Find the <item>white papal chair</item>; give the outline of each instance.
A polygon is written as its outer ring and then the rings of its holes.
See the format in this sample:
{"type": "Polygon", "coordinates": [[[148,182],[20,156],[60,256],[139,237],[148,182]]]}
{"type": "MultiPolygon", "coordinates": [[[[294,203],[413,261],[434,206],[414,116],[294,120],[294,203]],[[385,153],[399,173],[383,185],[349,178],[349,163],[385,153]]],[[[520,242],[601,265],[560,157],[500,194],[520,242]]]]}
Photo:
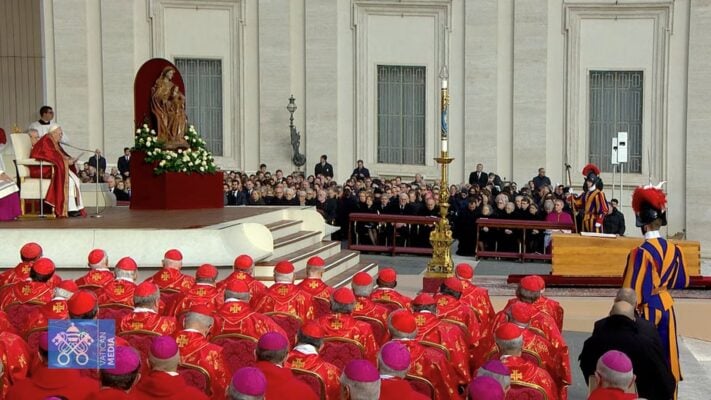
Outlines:
{"type": "MultiPolygon", "coordinates": [[[[30,157],[30,152],[32,147],[30,138],[27,133],[12,133],[11,137],[15,158],[14,160],[17,172],[17,183],[20,189],[21,209],[22,215],[25,216],[25,200],[40,200],[40,207],[42,206],[43,200],[46,196],[54,173],[54,168],[51,168],[51,173],[41,179],[31,177],[30,174],[29,166],[37,166],[52,167],[52,163],[46,162],[40,163],[40,161],[30,157]]],[[[53,213],[47,216],[53,216],[53,213]]]]}

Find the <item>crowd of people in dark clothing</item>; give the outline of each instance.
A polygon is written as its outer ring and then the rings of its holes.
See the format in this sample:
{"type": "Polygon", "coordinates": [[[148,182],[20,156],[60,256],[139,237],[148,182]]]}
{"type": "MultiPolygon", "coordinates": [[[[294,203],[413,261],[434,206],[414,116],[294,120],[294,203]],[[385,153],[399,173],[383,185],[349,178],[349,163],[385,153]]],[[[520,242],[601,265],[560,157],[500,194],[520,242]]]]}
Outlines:
{"type": "MultiPolygon", "coordinates": [[[[360,213],[436,217],[440,215],[439,205],[441,189],[436,181],[427,181],[418,173],[411,182],[398,177],[386,179],[371,176],[361,159],[348,180],[340,184],[333,179],[333,169],[324,155],[314,169],[314,174],[306,176],[300,172],[285,175],[281,169],[271,173],[263,163],[255,173],[250,175],[236,171],[226,172],[224,181],[225,205],[240,205],[315,206],[327,223],[341,228],[339,233],[345,240],[350,229],[355,229],[354,240],[364,244],[386,244],[392,237],[393,229],[397,229],[398,246],[429,247],[429,235],[432,225],[358,222],[350,226],[349,217],[350,213],[360,213]]],[[[468,182],[447,188],[449,196],[448,218],[455,238],[459,241],[457,255],[473,256],[477,250],[518,251],[518,246],[524,246],[527,252],[545,252],[547,245],[544,231],[528,230],[526,243],[518,243],[518,232],[507,229],[489,232],[485,227],[477,236],[476,222],[480,218],[493,218],[517,220],[545,220],[551,215],[563,212],[573,215],[567,200],[567,188],[562,185],[553,186],[543,167],[524,187],[519,188],[515,182],[504,182],[495,172],[485,173],[482,164],[478,164],[475,171],[470,174],[468,182]]],[[[604,232],[623,235],[625,230],[624,217],[617,208],[618,200],[612,199],[609,213],[605,219],[604,232]]]]}

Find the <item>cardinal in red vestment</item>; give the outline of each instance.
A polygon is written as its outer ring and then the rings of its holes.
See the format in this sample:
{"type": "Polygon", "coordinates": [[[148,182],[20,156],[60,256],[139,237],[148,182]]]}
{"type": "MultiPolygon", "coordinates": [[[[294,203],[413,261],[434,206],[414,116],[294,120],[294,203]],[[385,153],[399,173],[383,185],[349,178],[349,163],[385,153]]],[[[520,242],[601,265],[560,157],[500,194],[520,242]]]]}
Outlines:
{"type": "Polygon", "coordinates": [[[519,385],[539,388],[545,392],[548,399],[559,400],[559,391],[553,379],[546,370],[521,357],[523,348],[523,329],[511,323],[505,323],[498,328],[495,333],[495,338],[501,357],[501,362],[511,371],[511,386],[519,385]]]}
{"type": "Polygon", "coordinates": [[[489,331],[492,322],[495,315],[495,312],[488,293],[488,289],[477,286],[472,283],[472,279],[474,275],[474,270],[472,266],[466,263],[460,263],[455,268],[455,276],[461,280],[463,290],[460,299],[461,302],[470,306],[476,314],[483,334],[489,331]]]}
{"type": "Polygon", "coordinates": [[[224,303],[214,314],[215,322],[212,329],[212,337],[222,334],[238,333],[247,336],[258,339],[264,334],[270,332],[278,332],[286,337],[287,333],[272,319],[260,313],[255,312],[250,305],[250,291],[245,281],[241,280],[230,280],[224,288],[224,303]]]}
{"type": "Polygon", "coordinates": [[[386,329],[387,323],[387,318],[389,313],[388,309],[380,304],[374,302],[369,298],[373,291],[373,279],[371,275],[365,272],[358,272],[352,277],[351,285],[353,292],[356,297],[356,301],[352,315],[355,317],[363,317],[372,318],[380,322],[383,328],[380,334],[374,331],[377,341],[379,345],[383,344],[389,340],[389,334],[386,329]]]}
{"type": "Polygon", "coordinates": [[[135,330],[143,330],[155,332],[164,335],[170,335],[176,330],[176,322],[175,317],[169,316],[162,316],[158,314],[160,294],[158,287],[153,283],[146,281],[137,286],[134,292],[134,311],[123,318],[117,328],[117,332],[123,332],[135,330]]]}
{"type": "Polygon", "coordinates": [[[471,378],[470,371],[470,357],[469,352],[470,344],[467,337],[458,326],[446,321],[440,320],[437,315],[437,310],[436,303],[432,295],[425,293],[420,293],[412,302],[413,313],[417,327],[417,333],[416,340],[432,343],[444,346],[450,354],[450,361],[454,368],[459,385],[464,385],[468,384],[471,378]]]}
{"type": "Polygon", "coordinates": [[[315,297],[325,299],[330,301],[331,294],[333,293],[334,289],[328,286],[322,279],[325,267],[325,262],[321,257],[315,256],[307,260],[306,269],[306,277],[298,286],[304,291],[315,297]]]}
{"type": "MultiPolygon", "coordinates": [[[[162,264],[162,268],[151,277],[146,280],[153,283],[162,290],[166,289],[174,291],[184,292],[191,288],[195,282],[194,278],[181,272],[183,261],[183,255],[178,249],[171,249],[166,252],[162,264]]],[[[171,305],[166,304],[166,308],[171,305]]]]}
{"type": "Polygon", "coordinates": [[[25,379],[28,374],[30,365],[30,352],[28,346],[20,336],[6,331],[0,331],[0,361],[2,364],[2,372],[1,379],[2,385],[0,393],[0,397],[4,398],[11,386],[21,380],[25,379]]]}
{"type": "Polygon", "coordinates": [[[205,369],[211,377],[211,399],[224,399],[226,389],[228,385],[230,372],[227,368],[221,347],[208,341],[207,336],[214,321],[211,310],[204,305],[199,304],[192,307],[186,315],[184,321],[185,329],[178,331],[174,334],[181,354],[181,363],[197,365],[205,369]]]}
{"type": "Polygon", "coordinates": [[[8,270],[0,274],[0,288],[20,281],[24,281],[29,278],[29,274],[33,263],[42,256],[43,252],[41,246],[33,241],[22,246],[20,253],[21,262],[17,264],[14,268],[8,270]]]}
{"type": "MultiPolygon", "coordinates": [[[[545,288],[545,282],[542,277],[535,275],[530,275],[521,279],[517,293],[517,298],[522,301],[530,303],[540,311],[549,315],[553,318],[559,331],[562,332],[564,316],[564,311],[562,307],[558,302],[543,295],[545,288]]],[[[508,308],[516,299],[510,299],[505,307],[508,308]]]]}
{"type": "Polygon", "coordinates": [[[260,337],[257,345],[256,356],[257,362],[255,366],[264,374],[267,382],[267,386],[265,399],[284,399],[317,400],[318,396],[308,385],[295,378],[290,368],[283,367],[289,351],[289,342],[287,338],[276,332],[271,332],[260,337]]]}
{"type": "Polygon", "coordinates": [[[44,201],[54,208],[55,216],[60,217],[68,217],[70,212],[83,212],[83,205],[79,189],[80,183],[75,165],[76,160],[67,154],[61,146],[61,140],[63,136],[62,128],[56,125],[52,125],[47,133],[34,144],[30,152],[30,157],[50,164],[43,167],[35,166],[30,167],[30,176],[34,178],[52,178],[44,201]],[[51,173],[51,167],[55,169],[51,173]]]}
{"type": "Polygon", "coordinates": [[[7,306],[14,303],[30,304],[45,304],[51,300],[54,286],[52,282],[52,278],[55,274],[55,266],[53,261],[47,258],[41,258],[33,263],[29,276],[30,280],[17,282],[5,288],[0,295],[0,308],[5,310],[7,306]]]}
{"type": "Polygon", "coordinates": [[[381,382],[380,400],[398,400],[402,399],[419,400],[426,400],[430,398],[414,390],[412,386],[405,380],[407,373],[410,368],[411,358],[408,348],[400,342],[395,341],[391,341],[382,346],[378,355],[378,365],[381,382]]]}
{"type": "Polygon", "coordinates": [[[49,302],[32,311],[27,319],[27,324],[22,330],[23,334],[27,335],[31,330],[39,328],[48,328],[48,320],[64,320],[69,318],[69,312],[67,302],[71,296],[79,290],[75,282],[71,280],[64,280],[58,286],[53,289],[53,297],[49,302]]]}
{"type": "Polygon", "coordinates": [[[351,289],[343,287],[336,290],[333,295],[331,301],[331,314],[323,316],[318,319],[318,323],[322,328],[326,337],[335,337],[351,339],[356,341],[362,345],[364,350],[364,357],[374,363],[376,359],[378,346],[375,340],[371,326],[365,322],[359,321],[352,317],[352,313],[355,305],[355,297],[351,289]]]}
{"type": "Polygon", "coordinates": [[[255,305],[255,310],[261,313],[278,312],[290,314],[299,318],[302,322],[313,319],[314,315],[313,301],[311,295],[299,289],[299,287],[293,284],[294,278],[294,268],[293,264],[287,261],[281,261],[274,267],[274,280],[275,282],[255,305]]]}
{"type": "Polygon", "coordinates": [[[471,346],[477,346],[481,335],[481,329],[476,315],[471,308],[459,300],[461,296],[463,289],[461,281],[455,277],[451,277],[444,280],[440,288],[440,292],[433,297],[437,305],[437,314],[440,319],[451,321],[463,328],[465,333],[469,336],[468,340],[471,346]]]}
{"type": "Polygon", "coordinates": [[[114,279],[114,275],[109,268],[109,262],[108,257],[105,251],[101,249],[93,249],[88,256],[88,265],[91,271],[74,281],[81,289],[88,289],[96,291],[103,287],[114,279]]]}
{"type": "Polygon", "coordinates": [[[400,308],[408,309],[410,305],[411,299],[408,297],[400,293],[395,289],[397,285],[397,274],[395,270],[391,268],[383,268],[379,270],[378,276],[376,281],[377,287],[372,293],[370,297],[373,301],[393,302],[400,306],[400,308]]]}
{"type": "Polygon", "coordinates": [[[298,334],[296,346],[290,351],[284,365],[289,368],[311,371],[319,375],[325,386],[326,390],[325,400],[340,400],[340,380],[341,372],[339,368],[332,364],[322,359],[319,354],[319,351],[323,345],[324,331],[316,321],[308,321],[300,330],[298,334]]]}
{"type": "Polygon", "coordinates": [[[170,336],[160,336],[153,339],[150,346],[148,359],[150,364],[151,370],[148,374],[143,376],[132,392],[137,400],[208,400],[207,395],[193,386],[189,386],[183,377],[177,373],[180,357],[179,348],[174,338],[170,336]]]}
{"type": "Polygon", "coordinates": [[[417,327],[414,315],[409,310],[396,310],[389,316],[388,328],[394,341],[398,341],[408,348],[411,358],[411,364],[408,373],[426,379],[430,381],[434,387],[438,399],[461,399],[458,389],[457,378],[452,366],[443,353],[430,347],[426,347],[415,340],[417,333],[417,327]]]}
{"type": "Polygon", "coordinates": [[[203,304],[212,309],[217,309],[222,305],[224,297],[222,292],[216,288],[216,281],[218,274],[217,268],[210,264],[202,264],[196,271],[196,282],[194,286],[181,294],[175,299],[170,308],[165,314],[168,315],[173,315],[180,319],[181,314],[187,311],[192,305],[199,304],[203,304]]]}
{"type": "Polygon", "coordinates": [[[97,293],[98,300],[100,305],[115,304],[121,304],[134,307],[133,299],[136,286],[137,276],[137,264],[131,257],[124,257],[117,262],[114,270],[115,278],[109,282],[100,290],[97,293]]]}
{"type": "Polygon", "coordinates": [[[248,286],[250,291],[251,305],[254,306],[267,291],[267,287],[261,282],[253,278],[254,261],[249,255],[243,254],[235,258],[233,265],[234,272],[216,285],[218,289],[223,290],[230,281],[237,280],[244,281],[248,286]]]}

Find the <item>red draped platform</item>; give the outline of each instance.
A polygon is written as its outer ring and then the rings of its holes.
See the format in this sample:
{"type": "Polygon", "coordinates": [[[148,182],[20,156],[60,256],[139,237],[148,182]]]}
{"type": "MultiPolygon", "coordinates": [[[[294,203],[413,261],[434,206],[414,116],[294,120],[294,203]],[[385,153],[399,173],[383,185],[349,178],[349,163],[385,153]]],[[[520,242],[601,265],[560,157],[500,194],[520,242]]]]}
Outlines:
{"type": "Polygon", "coordinates": [[[194,173],[190,174],[170,172],[159,175],[154,174],[155,164],[145,163],[145,153],[136,151],[131,154],[130,173],[132,184],[132,190],[130,208],[138,210],[161,209],[183,209],[224,208],[223,177],[223,172],[212,174],[202,174],[194,173]]]}

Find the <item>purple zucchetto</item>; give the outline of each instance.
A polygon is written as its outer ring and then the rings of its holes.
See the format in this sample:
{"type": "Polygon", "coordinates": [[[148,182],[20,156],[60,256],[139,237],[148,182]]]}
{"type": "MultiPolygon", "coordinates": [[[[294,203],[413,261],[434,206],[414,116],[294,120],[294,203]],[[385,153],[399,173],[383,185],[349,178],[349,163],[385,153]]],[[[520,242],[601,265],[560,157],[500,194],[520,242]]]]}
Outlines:
{"type": "Polygon", "coordinates": [[[279,350],[287,349],[289,345],[288,340],[281,334],[277,332],[269,332],[262,335],[259,339],[257,345],[258,349],[274,351],[279,350]]]}
{"type": "Polygon", "coordinates": [[[499,382],[494,379],[494,378],[486,376],[475,377],[470,384],[468,388],[469,397],[473,399],[482,400],[504,400],[505,396],[504,391],[499,382]]]}
{"type": "Polygon", "coordinates": [[[41,350],[45,352],[49,351],[48,350],[48,332],[46,331],[42,331],[39,336],[38,341],[38,345],[41,350]]]}
{"type": "Polygon", "coordinates": [[[266,379],[262,372],[259,369],[251,367],[244,367],[235,372],[232,378],[231,385],[234,390],[240,394],[251,396],[261,396],[265,394],[267,384],[266,379]]]}
{"type": "Polygon", "coordinates": [[[492,359],[483,364],[481,368],[492,373],[499,375],[503,375],[508,376],[510,375],[510,371],[501,361],[496,359],[492,359]]]}
{"type": "Polygon", "coordinates": [[[630,359],[625,353],[615,350],[610,350],[601,356],[600,361],[608,368],[614,371],[622,373],[627,373],[632,371],[633,367],[632,363],[630,359]]]}
{"type": "Polygon", "coordinates": [[[151,345],[150,349],[150,353],[154,358],[158,359],[165,360],[169,359],[173,357],[178,353],[179,349],[176,342],[174,338],[170,336],[160,336],[153,339],[151,345]]]}
{"type": "Polygon", "coordinates": [[[411,358],[410,353],[406,346],[399,342],[395,341],[391,341],[382,346],[380,353],[381,360],[387,367],[394,371],[405,371],[409,369],[411,358]]]}
{"type": "Polygon", "coordinates": [[[127,375],[137,370],[140,366],[140,357],[136,351],[132,348],[127,346],[116,346],[115,351],[115,367],[108,369],[101,369],[102,373],[113,375],[127,375]]]}
{"type": "Polygon", "coordinates": [[[360,359],[349,361],[343,371],[343,372],[346,377],[352,381],[357,382],[369,383],[370,382],[375,382],[379,380],[380,376],[378,371],[373,364],[366,360],[360,359]]]}

